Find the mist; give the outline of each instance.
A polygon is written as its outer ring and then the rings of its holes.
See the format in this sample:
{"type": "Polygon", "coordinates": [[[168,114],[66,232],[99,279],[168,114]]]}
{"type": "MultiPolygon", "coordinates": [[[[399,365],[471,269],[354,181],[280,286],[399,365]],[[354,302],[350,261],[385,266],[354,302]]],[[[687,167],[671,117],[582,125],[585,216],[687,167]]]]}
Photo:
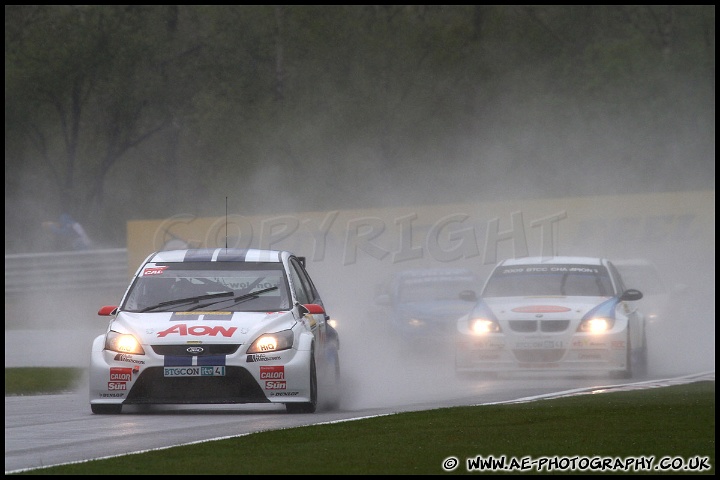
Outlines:
{"type": "MultiPolygon", "coordinates": [[[[292,179],[299,189],[281,187],[292,177],[273,165],[234,179],[252,201],[241,206],[228,189],[229,214],[256,211],[254,218],[294,217],[302,225],[308,218],[332,211],[341,212],[334,225],[339,233],[329,238],[324,257],[314,259],[316,244],[292,236],[271,246],[254,231],[253,247],[287,248],[309,257],[308,268],[325,301],[328,312],[339,324],[344,392],[342,407],[349,409],[429,402],[460,392],[482,388],[454,378],[452,345],[440,342],[423,352],[409,350],[402,340],[388,334],[374,301],[378,287],[393,272],[407,268],[461,266],[470,268],[484,280],[497,260],[518,255],[511,242],[498,242],[501,251],[495,261],[486,261],[484,247],[489,222],[496,219],[501,232],[512,229],[512,213],[521,212],[528,238],[528,255],[542,255],[540,232],[529,224],[545,216],[566,213],[576,224],[571,235],[555,245],[554,255],[606,256],[612,259],[645,258],[656,264],[671,287],[678,285],[672,319],[649,333],[650,374],[668,376],[714,370],[715,344],[714,158],[708,153],[688,165],[682,153],[695,143],[692,137],[677,136],[669,146],[667,137],[649,138],[629,133],[635,128],[630,119],[606,125],[603,137],[573,125],[560,126],[528,124],[525,112],[518,110],[517,131],[503,133],[508,142],[460,139],[451,155],[436,151],[401,162],[403,169],[352,153],[335,180],[322,172],[292,179]],[[477,252],[465,252],[462,257],[451,261],[439,260],[429,253],[427,231],[435,223],[451,215],[466,215],[470,218],[455,229],[474,228],[477,252]],[[713,204],[703,207],[668,204],[666,213],[657,205],[641,205],[651,211],[647,214],[628,214],[631,219],[647,223],[622,225],[623,210],[632,211],[658,193],[712,191],[713,204]],[[362,225],[365,218],[380,219],[385,231],[366,243],[382,251],[382,259],[368,253],[367,248],[348,244],[348,235],[362,236],[362,229],[353,232],[354,221],[362,225]],[[573,212],[580,201],[610,198],[609,205],[581,212],[592,221],[578,220],[573,212]],[[411,248],[423,250],[417,258],[402,259],[403,225],[409,226],[411,248]],[[533,163],[515,167],[518,156],[533,156],[533,163]],[[661,228],[655,235],[647,221],[660,218],[661,228]],[[349,265],[345,255],[354,249],[357,255],[349,265]],[[295,196],[300,189],[313,192],[309,197],[295,196]],[[692,222],[683,226],[682,217],[690,215],[692,222]],[[552,206],[537,209],[545,201],[552,206]]],[[[13,322],[14,328],[71,331],[73,349],[56,351],[49,345],[32,345],[52,351],[58,364],[69,363],[84,366],[91,339],[104,331],[105,321],[95,315],[101,304],[118,304],[124,289],[109,291],[42,295],[41,302],[34,295],[23,305],[6,294],[6,319],[24,311],[23,322],[13,322]]],[[[175,215],[209,212],[218,217],[224,208],[224,189],[211,198],[201,199],[192,211],[167,211],[175,215]]],[[[459,241],[444,231],[438,240],[439,249],[451,251],[459,241]]],[[[123,195],[148,196],[126,181],[123,195]]],[[[564,220],[559,221],[560,236],[566,235],[564,220]]],[[[551,111],[545,120],[555,120],[551,111]]]]}
{"type": "MultiPolygon", "coordinates": [[[[110,171],[101,189],[104,201],[86,208],[80,219],[99,250],[128,247],[128,254],[147,255],[150,251],[132,252],[128,223],[185,215],[195,217],[247,216],[253,225],[248,247],[288,249],[308,258],[308,269],[324,300],[330,316],[338,321],[345,408],[430,402],[454,392],[473,392],[486,384],[472,385],[454,378],[452,346],[440,342],[421,352],[409,351],[400,339],[389,335],[374,300],[380,284],[394,272],[405,268],[463,266],[475,271],[482,282],[499,259],[527,255],[544,255],[550,241],[552,255],[600,256],[615,259],[646,258],[658,267],[673,292],[672,315],[649,336],[650,375],[669,376],[715,369],[715,236],[714,213],[715,167],[714,38],[712,31],[712,68],[682,71],[636,64],[638,83],[614,87],[613,61],[590,80],[558,77],[564,69],[541,64],[497,65],[514,49],[497,33],[461,63],[429,72],[418,67],[413,83],[404,84],[399,74],[384,91],[374,82],[386,72],[372,69],[369,60],[358,59],[351,72],[370,84],[369,93],[348,80],[354,90],[338,93],[330,82],[293,85],[312,93],[283,110],[276,123],[254,123],[258,110],[235,111],[230,107],[207,112],[192,104],[201,113],[174,124],[179,140],[171,156],[164,151],[168,138],[133,148],[110,171]],[[277,241],[258,227],[263,221],[286,218],[297,220],[298,231],[277,241]],[[339,212],[321,249],[307,227],[320,228],[328,212],[339,212]],[[509,239],[487,243],[489,232],[517,232],[522,224],[526,250],[509,239]],[[481,79],[478,64],[492,72],[481,79]],[[377,224],[376,237],[363,236],[377,224]],[[218,123],[203,124],[206,114],[218,123]],[[432,229],[450,218],[447,228],[432,229]]],[[[8,355],[8,331],[72,331],[62,349],[50,344],[22,346],[54,365],[87,365],[91,339],[105,330],[106,320],[96,315],[100,305],[119,303],[125,288],[8,294],[6,275],[6,367],[14,362],[8,355]]],[[[64,185],[49,159],[29,148],[14,160],[19,148],[6,142],[6,255],[54,251],[41,223],[61,214],[64,185]]],[[[594,55],[590,48],[572,54],[568,65],[594,55]]],[[[85,125],[105,122],[100,108],[94,109],[85,125]]],[[[74,185],[79,192],[96,186],[85,177],[74,185]]],[[[393,64],[403,58],[399,53],[386,63],[393,64]]],[[[450,47],[434,54],[443,59],[450,47]]],[[[224,90],[217,103],[225,105],[224,90]]]]}
{"type": "MultiPolygon", "coordinates": [[[[382,209],[355,211],[348,218],[383,218],[387,231],[372,240],[377,249],[360,250],[353,264],[347,263],[348,244],[338,246],[342,256],[333,258],[329,255],[320,262],[310,263],[309,270],[327,300],[328,312],[337,319],[341,340],[341,358],[346,390],[345,406],[388,406],[404,402],[417,403],[430,402],[454,393],[482,398],[483,388],[491,388],[482,379],[475,382],[455,378],[452,342],[440,338],[418,350],[405,339],[392,334],[388,319],[374,302],[379,286],[394,272],[411,268],[468,267],[481,278],[476,290],[480,291],[495,262],[488,261],[487,222],[498,218],[500,231],[511,232],[512,213],[523,214],[526,225],[544,214],[564,213],[568,216],[558,221],[554,255],[599,256],[617,260],[642,259],[656,264],[667,287],[668,305],[661,320],[647,325],[649,369],[648,378],[664,378],[714,370],[715,350],[714,208],[703,201],[712,201],[710,196],[693,205],[679,206],[673,201],[684,196],[671,197],[667,211],[655,204],[657,197],[624,195],[470,204],[451,204],[434,218],[447,218],[446,212],[476,215],[438,241],[442,251],[471,252],[468,256],[452,261],[439,261],[428,246],[425,229],[408,229],[403,233],[412,237],[412,247],[423,254],[414,259],[397,261],[412,248],[407,244],[401,248],[403,234],[394,220],[417,217],[420,224],[428,213],[427,207],[410,207],[389,212],[382,209]],[[463,237],[477,239],[477,250],[459,240],[468,229],[473,229],[477,235],[463,237]],[[638,206],[651,209],[650,213],[637,215],[638,206]],[[582,199],[592,206],[583,211],[582,199]],[[572,220],[578,223],[564,230],[572,220]]],[[[527,228],[528,251],[520,255],[541,256],[542,242],[537,229],[527,228]]],[[[498,241],[498,259],[517,257],[512,239],[498,241]]],[[[520,374],[525,386],[549,381],[545,373],[520,374]]],[[[602,386],[611,380],[591,373],[590,377],[602,386]]],[[[500,378],[511,380],[519,375],[505,375],[500,378]]],[[[555,374],[559,378],[583,376],[555,374]]]]}

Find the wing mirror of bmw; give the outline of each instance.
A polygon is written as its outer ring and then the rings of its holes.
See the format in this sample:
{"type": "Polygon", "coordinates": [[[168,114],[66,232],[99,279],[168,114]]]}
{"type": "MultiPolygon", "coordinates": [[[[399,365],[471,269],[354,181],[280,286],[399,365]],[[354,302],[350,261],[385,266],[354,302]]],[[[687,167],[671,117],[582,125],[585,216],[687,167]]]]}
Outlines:
{"type": "Polygon", "coordinates": [[[636,289],[628,289],[623,294],[622,293],[621,300],[626,301],[635,301],[639,300],[643,298],[643,293],[636,289]]]}

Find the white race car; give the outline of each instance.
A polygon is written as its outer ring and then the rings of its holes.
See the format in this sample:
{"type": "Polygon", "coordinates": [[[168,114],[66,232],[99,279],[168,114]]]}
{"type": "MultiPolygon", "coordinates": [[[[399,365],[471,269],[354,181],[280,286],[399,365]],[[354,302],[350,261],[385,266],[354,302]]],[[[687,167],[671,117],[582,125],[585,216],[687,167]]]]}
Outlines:
{"type": "Polygon", "coordinates": [[[106,333],[93,341],[89,377],[89,398],[92,412],[99,414],[120,414],[124,405],[281,403],[289,413],[313,413],[319,404],[330,407],[338,403],[340,375],[338,334],[330,324],[320,296],[304,266],[304,259],[285,251],[218,248],[164,251],[151,254],[138,269],[119,306],[103,306],[97,314],[111,317],[106,333]]]}
{"type": "Polygon", "coordinates": [[[472,311],[458,320],[455,367],[459,377],[466,374],[533,371],[600,372],[623,378],[639,374],[646,368],[647,356],[645,321],[636,304],[642,297],[641,291],[626,288],[615,266],[608,259],[581,257],[536,257],[501,261],[486,280],[480,299],[471,290],[461,295],[467,300],[476,302],[472,311]]]}

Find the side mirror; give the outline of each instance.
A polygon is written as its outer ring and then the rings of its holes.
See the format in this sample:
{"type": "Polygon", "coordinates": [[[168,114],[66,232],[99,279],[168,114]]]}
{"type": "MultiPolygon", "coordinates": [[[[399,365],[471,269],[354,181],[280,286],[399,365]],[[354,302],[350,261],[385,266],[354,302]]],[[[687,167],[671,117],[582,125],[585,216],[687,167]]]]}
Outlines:
{"type": "Polygon", "coordinates": [[[475,302],[478,300],[476,292],[472,290],[464,290],[459,293],[459,298],[464,301],[471,302],[475,302]]]}
{"type": "Polygon", "coordinates": [[[104,306],[99,309],[98,314],[100,316],[110,316],[114,315],[117,311],[118,306],[114,306],[110,305],[108,306],[104,306]]]}
{"type": "Polygon", "coordinates": [[[620,298],[623,301],[635,301],[639,300],[643,298],[643,293],[636,289],[629,289],[624,292],[620,298]]]}
{"type": "Polygon", "coordinates": [[[305,305],[301,305],[307,310],[307,313],[312,314],[325,314],[325,310],[324,309],[321,305],[317,304],[303,304],[305,305]]]}

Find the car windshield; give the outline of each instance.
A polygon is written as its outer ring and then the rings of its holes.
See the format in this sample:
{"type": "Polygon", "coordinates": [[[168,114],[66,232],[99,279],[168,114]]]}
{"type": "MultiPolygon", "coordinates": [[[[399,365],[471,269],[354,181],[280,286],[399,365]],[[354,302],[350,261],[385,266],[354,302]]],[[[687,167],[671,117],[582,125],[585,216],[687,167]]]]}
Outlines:
{"type": "Polygon", "coordinates": [[[483,297],[539,296],[612,296],[614,291],[609,275],[605,267],[592,265],[529,265],[507,266],[497,268],[489,279],[483,292],[483,297]]]}
{"type": "Polygon", "coordinates": [[[420,279],[416,280],[408,280],[401,285],[398,294],[398,299],[399,303],[410,303],[436,301],[458,301],[459,293],[464,290],[469,290],[474,288],[474,284],[467,281],[447,279],[420,279]]]}
{"type": "Polygon", "coordinates": [[[129,291],[121,308],[126,311],[137,312],[226,311],[264,311],[287,310],[290,306],[287,283],[282,265],[278,263],[224,262],[185,262],[181,263],[159,263],[146,265],[135,280],[129,291]]]}

